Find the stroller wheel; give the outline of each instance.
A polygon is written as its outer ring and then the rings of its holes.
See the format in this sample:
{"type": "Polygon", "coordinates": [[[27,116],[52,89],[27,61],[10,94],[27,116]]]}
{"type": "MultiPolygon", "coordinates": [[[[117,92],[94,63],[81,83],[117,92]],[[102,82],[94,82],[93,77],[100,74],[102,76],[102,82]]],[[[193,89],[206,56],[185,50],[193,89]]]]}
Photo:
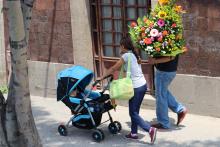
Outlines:
{"type": "Polygon", "coordinates": [[[108,128],[110,133],[115,134],[117,134],[119,129],[117,124],[113,122],[109,124],[108,128]]]}
{"type": "Polygon", "coordinates": [[[58,127],[58,131],[61,136],[67,136],[67,128],[63,125],[59,125],[58,127]]]}
{"type": "Polygon", "coordinates": [[[92,135],[93,139],[97,142],[99,142],[103,140],[104,140],[104,134],[102,130],[98,129],[94,131],[92,135]]]}
{"type": "Polygon", "coordinates": [[[116,131],[119,132],[120,132],[122,128],[122,126],[120,122],[116,121],[112,122],[116,125],[118,130],[116,131]]]}

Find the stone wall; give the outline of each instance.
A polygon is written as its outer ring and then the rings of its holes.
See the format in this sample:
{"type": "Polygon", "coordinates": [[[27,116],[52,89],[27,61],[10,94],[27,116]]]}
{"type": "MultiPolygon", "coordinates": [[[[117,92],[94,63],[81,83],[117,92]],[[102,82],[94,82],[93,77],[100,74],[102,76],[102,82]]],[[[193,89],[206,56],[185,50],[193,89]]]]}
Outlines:
{"type": "Polygon", "coordinates": [[[184,24],[184,33],[187,45],[189,48],[189,52],[185,55],[181,57],[179,69],[179,73],[188,74],[202,75],[211,76],[215,76],[219,77],[220,75],[220,17],[220,0],[180,0],[183,7],[188,11],[184,16],[183,20],[184,24]]]}
{"type": "Polygon", "coordinates": [[[198,76],[182,74],[178,74],[175,79],[172,83],[170,87],[170,89],[175,97],[188,108],[190,113],[205,115],[211,116],[220,117],[220,88],[220,77],[216,77],[198,76]]]}
{"type": "Polygon", "coordinates": [[[29,54],[30,60],[35,61],[42,61],[59,63],[63,63],[72,64],[73,62],[73,55],[72,32],[71,27],[70,4],[70,0],[36,0],[34,6],[32,20],[30,33],[29,48],[29,54]]]}
{"type": "Polygon", "coordinates": [[[90,18],[90,7],[89,0],[72,0],[70,1],[71,15],[72,35],[73,40],[74,60],[74,64],[81,65],[92,70],[94,70],[93,63],[92,41],[91,31],[90,18]]]}
{"type": "MultiPolygon", "coordinates": [[[[45,97],[56,97],[56,91],[57,81],[56,77],[58,72],[63,69],[72,66],[71,62],[78,65],[82,65],[89,69],[93,70],[93,60],[92,45],[90,25],[89,16],[89,5],[88,0],[74,0],[66,1],[66,4],[63,6],[58,6],[62,8],[70,7],[68,14],[63,14],[58,18],[66,19],[71,16],[70,21],[68,18],[69,23],[64,23],[60,22],[61,28],[54,28],[59,30],[58,36],[57,40],[54,40],[54,43],[57,43],[55,47],[62,47],[67,45],[65,41],[65,36],[68,32],[72,33],[67,35],[72,37],[71,42],[68,42],[67,50],[54,50],[53,48],[51,49],[57,53],[52,54],[50,62],[41,62],[44,61],[49,61],[44,57],[48,57],[47,50],[43,53],[39,54],[40,52],[44,52],[43,48],[39,48],[40,50],[35,49],[34,51],[37,51],[28,63],[29,67],[29,78],[31,95],[35,95],[45,97]],[[62,24],[68,24],[68,29],[62,27],[62,24]],[[40,58],[32,58],[34,57],[40,57],[37,54],[41,55],[40,58]],[[70,2],[67,6],[67,1],[70,2]],[[73,45],[69,44],[73,42],[73,45]],[[59,63],[53,63],[57,61],[59,63]],[[39,61],[32,61],[37,60],[39,61]],[[70,63],[71,64],[65,64],[70,63]]],[[[46,38],[48,37],[50,32],[47,34],[40,30],[43,29],[46,31],[50,25],[43,21],[49,19],[49,23],[51,18],[50,14],[51,10],[46,11],[45,9],[46,14],[42,13],[43,14],[34,14],[35,19],[33,24],[37,24],[31,29],[39,29],[35,35],[40,38],[39,34],[46,38]],[[37,20],[41,20],[41,22],[37,22],[37,20]]],[[[47,6],[43,6],[44,2],[41,2],[38,7],[36,3],[36,5],[34,6],[41,10],[42,9],[48,7],[49,3],[44,4],[47,6]],[[39,7],[44,7],[42,8],[38,8],[39,7]]],[[[42,41],[43,45],[39,44],[43,47],[48,46],[43,38],[42,41]]],[[[38,13],[42,11],[36,11],[33,13],[38,13]]],[[[62,0],[56,0],[61,3],[62,0]]],[[[52,8],[52,1],[47,1],[51,3],[52,8]]],[[[33,39],[30,43],[34,43],[33,39]]],[[[36,45],[40,43],[42,42],[37,42],[36,45]]],[[[31,47],[31,53],[33,51],[31,47]]],[[[41,1],[37,1],[35,2],[39,2],[41,1]]],[[[57,36],[55,33],[55,37],[57,36]]]]}
{"type": "Polygon", "coordinates": [[[57,79],[57,76],[58,72],[62,70],[71,66],[73,65],[67,64],[56,63],[37,61],[28,61],[29,75],[29,86],[31,94],[32,95],[40,96],[43,97],[48,98],[48,97],[52,98],[56,98],[57,79]]]}

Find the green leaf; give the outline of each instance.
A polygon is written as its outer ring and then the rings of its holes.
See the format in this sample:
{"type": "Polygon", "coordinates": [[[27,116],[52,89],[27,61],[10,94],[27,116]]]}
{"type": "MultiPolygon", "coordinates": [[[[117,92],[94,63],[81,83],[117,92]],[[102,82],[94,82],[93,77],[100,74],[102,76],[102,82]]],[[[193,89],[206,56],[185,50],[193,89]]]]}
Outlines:
{"type": "Polygon", "coordinates": [[[175,51],[171,51],[173,52],[169,54],[163,54],[160,56],[175,56],[179,54],[183,53],[183,50],[179,49],[175,51]]]}
{"type": "Polygon", "coordinates": [[[0,86],[0,90],[3,94],[7,94],[8,93],[8,89],[7,86],[0,86]]]}
{"type": "Polygon", "coordinates": [[[139,17],[137,20],[138,25],[141,25],[142,27],[143,23],[143,22],[141,18],[139,17]]]}

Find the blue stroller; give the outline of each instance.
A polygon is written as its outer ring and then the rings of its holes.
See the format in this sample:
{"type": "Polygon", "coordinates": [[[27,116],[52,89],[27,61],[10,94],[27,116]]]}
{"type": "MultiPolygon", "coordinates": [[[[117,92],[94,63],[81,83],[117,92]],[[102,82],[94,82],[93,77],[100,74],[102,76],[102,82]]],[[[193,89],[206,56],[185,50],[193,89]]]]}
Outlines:
{"type": "Polygon", "coordinates": [[[92,85],[91,89],[86,89],[93,77],[93,72],[81,66],[73,66],[62,71],[58,73],[57,97],[57,101],[61,101],[68,107],[69,107],[73,115],[72,116],[66,125],[59,125],[58,130],[59,134],[63,136],[67,136],[67,128],[73,126],[83,129],[92,129],[94,130],[92,134],[93,139],[98,142],[104,140],[104,134],[102,130],[97,128],[100,125],[108,121],[110,121],[108,128],[111,134],[117,134],[122,129],[120,122],[113,120],[109,112],[111,110],[115,108],[111,101],[111,100],[108,94],[103,94],[108,87],[114,76],[109,76],[104,79],[108,79],[108,84],[104,88],[102,92],[96,92],[91,90],[101,81],[95,81],[92,85]],[[109,119],[102,123],[101,124],[102,114],[106,112],[108,113],[109,119]]]}

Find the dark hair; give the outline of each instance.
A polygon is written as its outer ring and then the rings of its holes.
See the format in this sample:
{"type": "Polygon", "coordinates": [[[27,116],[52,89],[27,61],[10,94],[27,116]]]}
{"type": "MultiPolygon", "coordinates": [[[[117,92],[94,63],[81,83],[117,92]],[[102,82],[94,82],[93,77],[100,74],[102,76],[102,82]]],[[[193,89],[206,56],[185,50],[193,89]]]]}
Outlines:
{"type": "Polygon", "coordinates": [[[140,61],[141,62],[137,52],[136,52],[132,42],[130,38],[131,37],[122,37],[120,41],[120,45],[123,45],[125,49],[127,49],[131,51],[132,51],[133,55],[134,54],[137,59],[137,60],[140,65],[140,61]]]}

